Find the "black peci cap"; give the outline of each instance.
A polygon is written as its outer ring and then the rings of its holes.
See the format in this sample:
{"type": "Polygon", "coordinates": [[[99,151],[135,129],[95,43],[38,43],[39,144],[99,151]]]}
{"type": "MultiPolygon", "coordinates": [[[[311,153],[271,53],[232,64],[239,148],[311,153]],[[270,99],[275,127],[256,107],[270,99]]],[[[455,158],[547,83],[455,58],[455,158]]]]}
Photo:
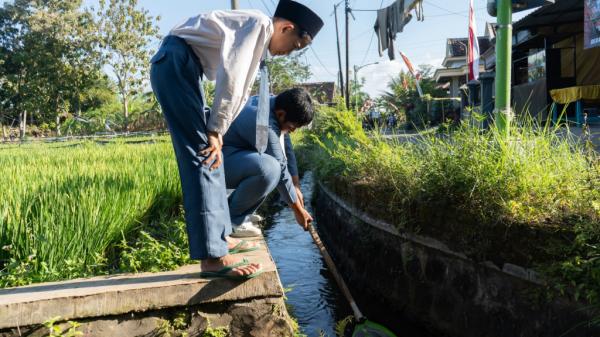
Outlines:
{"type": "Polygon", "coordinates": [[[275,17],[279,17],[294,22],[300,29],[306,31],[313,40],[319,31],[320,31],[324,24],[321,18],[309,8],[297,2],[290,0],[280,0],[278,5],[274,14],[275,17]]]}

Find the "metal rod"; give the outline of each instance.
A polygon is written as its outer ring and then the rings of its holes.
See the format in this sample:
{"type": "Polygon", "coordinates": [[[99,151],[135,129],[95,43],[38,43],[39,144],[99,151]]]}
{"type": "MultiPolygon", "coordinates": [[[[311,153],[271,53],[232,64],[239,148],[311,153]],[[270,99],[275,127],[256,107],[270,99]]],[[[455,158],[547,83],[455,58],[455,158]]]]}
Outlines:
{"type": "Polygon", "coordinates": [[[363,314],[360,311],[349,289],[341,276],[334,263],[331,257],[327,251],[318,234],[313,225],[311,224],[309,227],[309,231],[313,239],[324,259],[327,265],[329,270],[332,274],[342,292],[348,301],[353,311],[356,321],[359,322],[364,318],[363,314]]]}
{"type": "Polygon", "coordinates": [[[239,0],[231,0],[231,8],[234,10],[239,9],[239,0]]]}
{"type": "Polygon", "coordinates": [[[512,58],[512,0],[498,0],[497,6],[498,18],[498,31],[496,43],[496,56],[497,60],[496,73],[496,124],[500,133],[508,136],[510,129],[510,124],[512,115],[511,108],[511,80],[512,58]]]}
{"type": "Polygon", "coordinates": [[[349,82],[350,74],[349,47],[349,16],[351,11],[348,0],[345,0],[345,18],[346,40],[346,74],[345,76],[346,80],[345,99],[346,105],[346,109],[350,110],[350,84],[349,82]]]}
{"type": "Polygon", "coordinates": [[[342,97],[345,97],[344,90],[344,79],[342,67],[341,53],[341,49],[339,35],[338,21],[337,8],[341,3],[335,4],[334,7],[335,23],[336,29],[337,51],[338,56],[339,72],[339,76],[340,92],[342,97]]]}

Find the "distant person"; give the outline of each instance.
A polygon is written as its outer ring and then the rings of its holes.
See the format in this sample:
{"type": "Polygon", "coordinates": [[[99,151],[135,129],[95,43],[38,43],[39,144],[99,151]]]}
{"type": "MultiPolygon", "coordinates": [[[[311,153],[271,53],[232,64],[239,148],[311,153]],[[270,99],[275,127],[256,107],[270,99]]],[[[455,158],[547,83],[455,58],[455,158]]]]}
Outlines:
{"type": "Polygon", "coordinates": [[[229,209],[234,229],[232,235],[243,237],[259,235],[261,231],[253,225],[249,218],[263,202],[272,190],[277,188],[284,201],[290,206],[294,213],[297,222],[303,229],[307,230],[312,217],[304,207],[304,200],[300,188],[297,165],[291,141],[289,134],[299,128],[307,125],[312,121],[314,114],[314,109],[311,97],[306,90],[297,88],[285,91],[270,100],[270,111],[267,150],[262,154],[256,151],[256,126],[258,107],[251,105],[247,105],[225,135],[223,148],[224,158],[225,177],[227,188],[236,190],[229,196],[229,209]]]}
{"type": "Polygon", "coordinates": [[[396,128],[397,120],[395,114],[391,113],[388,115],[387,122],[387,129],[391,132],[396,128]]]}
{"type": "MultiPolygon", "coordinates": [[[[178,165],[183,194],[185,215],[191,258],[201,260],[202,277],[214,276],[236,278],[251,278],[261,273],[261,266],[229,253],[233,247],[238,253],[241,243],[247,249],[257,248],[229,237],[231,229],[224,174],[221,164],[223,137],[244,106],[258,70],[266,71],[264,59],[268,52],[272,55],[287,55],[296,50],[303,49],[311,43],[324,24],[321,18],[307,7],[295,1],[286,0],[279,2],[272,19],[257,10],[217,10],[188,18],[172,29],[151,61],[150,77],[153,90],[162,109],[170,132],[178,165]],[[201,84],[203,74],[209,80],[215,80],[215,94],[212,112],[207,107],[201,84]]],[[[261,97],[267,94],[261,89],[261,97]]]]}
{"type": "Polygon", "coordinates": [[[381,114],[379,110],[375,108],[372,108],[369,114],[372,126],[374,128],[381,126],[381,114]]]}

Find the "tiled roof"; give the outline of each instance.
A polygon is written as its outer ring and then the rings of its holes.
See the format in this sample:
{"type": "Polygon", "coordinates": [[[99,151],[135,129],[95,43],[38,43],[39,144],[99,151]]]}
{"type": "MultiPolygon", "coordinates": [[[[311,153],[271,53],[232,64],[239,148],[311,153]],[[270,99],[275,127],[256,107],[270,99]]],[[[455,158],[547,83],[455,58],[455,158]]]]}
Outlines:
{"type": "Polygon", "coordinates": [[[324,104],[333,102],[335,94],[336,87],[335,82],[315,82],[311,83],[301,83],[296,85],[297,87],[301,87],[307,90],[315,100],[316,99],[319,103],[324,104]]]}

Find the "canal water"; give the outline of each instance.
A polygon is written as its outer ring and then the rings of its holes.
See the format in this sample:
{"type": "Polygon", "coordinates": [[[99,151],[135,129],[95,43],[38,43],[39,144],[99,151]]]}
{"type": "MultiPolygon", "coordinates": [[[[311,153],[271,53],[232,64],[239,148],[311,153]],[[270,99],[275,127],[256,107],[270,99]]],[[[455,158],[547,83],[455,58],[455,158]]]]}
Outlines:
{"type": "MultiPolygon", "coordinates": [[[[297,223],[290,208],[285,207],[268,218],[264,231],[264,236],[272,256],[277,266],[283,286],[286,290],[287,301],[291,314],[297,319],[303,333],[311,337],[324,335],[330,337],[335,337],[335,323],[351,314],[351,309],[337,288],[334,280],[327,270],[324,262],[309,233],[304,231],[297,223]]],[[[312,174],[309,172],[304,175],[301,188],[307,205],[307,210],[314,216],[310,203],[312,197],[313,183],[312,174]]]]}
{"type": "MultiPolygon", "coordinates": [[[[286,288],[287,303],[291,314],[296,318],[303,333],[310,337],[336,337],[335,326],[337,322],[352,314],[350,307],[341,293],[313,241],[309,233],[304,231],[296,222],[293,213],[290,208],[285,207],[267,217],[267,222],[263,230],[265,239],[277,267],[284,288],[286,288]]],[[[357,301],[363,313],[372,320],[395,330],[399,337],[436,337],[420,328],[413,326],[409,323],[401,321],[396,317],[388,317],[385,309],[370,303],[362,303],[357,297],[357,301]]],[[[307,171],[302,180],[301,187],[308,211],[314,216],[311,202],[314,185],[312,173],[307,171]]],[[[350,289],[355,296],[360,295],[356,290],[350,289]]],[[[313,224],[318,227],[316,220],[313,224]]]]}

